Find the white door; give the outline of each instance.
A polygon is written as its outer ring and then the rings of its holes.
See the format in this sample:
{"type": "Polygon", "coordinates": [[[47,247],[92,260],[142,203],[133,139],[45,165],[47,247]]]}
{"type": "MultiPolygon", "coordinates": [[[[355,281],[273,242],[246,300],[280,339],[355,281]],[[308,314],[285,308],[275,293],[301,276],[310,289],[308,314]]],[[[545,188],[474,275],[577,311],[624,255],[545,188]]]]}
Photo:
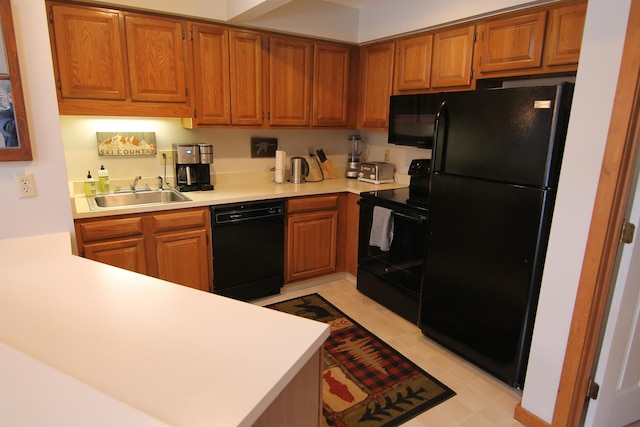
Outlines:
{"type": "MultiPolygon", "coordinates": [[[[604,332],[601,350],[594,379],[600,386],[598,398],[589,402],[584,427],[621,427],[640,419],[640,187],[637,174],[631,195],[629,221],[638,227],[635,233],[633,243],[622,245],[618,268],[608,317],[604,332]]],[[[636,162],[636,172],[640,172],[640,163],[636,162]]]]}

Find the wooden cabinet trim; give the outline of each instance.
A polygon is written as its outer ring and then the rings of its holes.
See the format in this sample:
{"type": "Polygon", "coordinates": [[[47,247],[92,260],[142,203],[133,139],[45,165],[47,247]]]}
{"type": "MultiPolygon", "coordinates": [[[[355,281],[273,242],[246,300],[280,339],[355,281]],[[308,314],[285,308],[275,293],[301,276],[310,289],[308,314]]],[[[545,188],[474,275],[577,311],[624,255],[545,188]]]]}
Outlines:
{"type": "Polygon", "coordinates": [[[313,211],[324,210],[333,210],[338,208],[338,195],[330,195],[328,196],[316,196],[293,198],[287,200],[286,207],[286,211],[288,214],[293,213],[313,211]]]}

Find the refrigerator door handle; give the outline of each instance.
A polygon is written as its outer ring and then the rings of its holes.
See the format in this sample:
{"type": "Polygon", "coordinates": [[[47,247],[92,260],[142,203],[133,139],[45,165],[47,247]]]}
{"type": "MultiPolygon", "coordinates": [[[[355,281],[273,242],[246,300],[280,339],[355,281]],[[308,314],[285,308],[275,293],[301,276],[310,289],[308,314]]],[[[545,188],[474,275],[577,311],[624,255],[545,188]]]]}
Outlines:
{"type": "Polygon", "coordinates": [[[432,156],[433,172],[438,173],[443,172],[443,161],[445,153],[445,149],[448,132],[449,117],[448,106],[444,100],[439,107],[435,117],[432,156]],[[441,130],[443,138],[440,138],[440,134],[441,130]]]}

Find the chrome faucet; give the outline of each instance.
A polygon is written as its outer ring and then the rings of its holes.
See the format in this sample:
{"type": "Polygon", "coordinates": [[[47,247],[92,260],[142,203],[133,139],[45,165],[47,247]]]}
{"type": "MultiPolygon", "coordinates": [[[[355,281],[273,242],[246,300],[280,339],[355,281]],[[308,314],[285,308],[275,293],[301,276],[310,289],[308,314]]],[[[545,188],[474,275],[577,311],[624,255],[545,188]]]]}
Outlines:
{"type": "Polygon", "coordinates": [[[159,186],[158,189],[161,190],[163,189],[163,178],[161,176],[157,176],[159,186]]]}
{"type": "Polygon", "coordinates": [[[136,191],[136,187],[137,183],[141,178],[141,176],[136,176],[133,182],[130,187],[131,191],[135,193],[136,191]]]}

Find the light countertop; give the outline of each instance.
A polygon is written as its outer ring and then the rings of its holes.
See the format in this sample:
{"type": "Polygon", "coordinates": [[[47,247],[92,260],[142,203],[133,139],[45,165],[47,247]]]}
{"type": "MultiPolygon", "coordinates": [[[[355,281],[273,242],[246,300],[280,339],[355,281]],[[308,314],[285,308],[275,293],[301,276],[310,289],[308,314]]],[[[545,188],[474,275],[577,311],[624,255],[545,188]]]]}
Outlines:
{"type": "Polygon", "coordinates": [[[267,199],[297,197],[342,192],[351,192],[357,194],[362,192],[407,187],[407,185],[398,183],[378,184],[373,184],[346,178],[338,178],[315,182],[309,182],[302,184],[283,183],[279,185],[272,181],[264,181],[236,184],[219,184],[211,191],[199,191],[182,193],[193,201],[165,204],[150,205],[122,208],[112,208],[96,211],[91,211],[86,198],[82,195],[77,195],[71,200],[74,219],[98,217],[121,214],[137,213],[206,206],[267,199]]]}
{"type": "Polygon", "coordinates": [[[52,422],[58,420],[60,425],[114,425],[112,420],[119,420],[118,425],[250,426],[317,350],[329,335],[329,327],[324,324],[156,279],[72,255],[69,233],[61,233],[0,241],[0,425],[25,425],[14,421],[36,416],[39,411],[52,422]],[[64,411],[65,405],[50,405],[61,400],[87,407],[64,411]],[[48,384],[49,403],[31,388],[42,390],[43,383],[48,384]]]}

